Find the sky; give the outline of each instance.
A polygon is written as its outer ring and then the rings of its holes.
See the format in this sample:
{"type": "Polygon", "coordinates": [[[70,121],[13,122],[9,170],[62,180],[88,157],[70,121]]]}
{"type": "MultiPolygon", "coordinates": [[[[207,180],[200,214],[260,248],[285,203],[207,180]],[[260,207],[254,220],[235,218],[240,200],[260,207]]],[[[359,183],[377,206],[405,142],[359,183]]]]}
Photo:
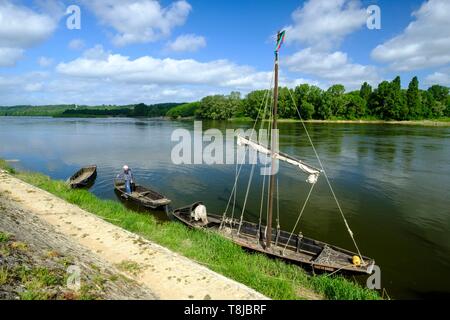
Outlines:
{"type": "Polygon", "coordinates": [[[211,94],[227,94],[232,91],[239,91],[245,94],[253,90],[269,88],[271,84],[276,32],[282,29],[286,30],[285,42],[280,51],[280,85],[292,87],[303,82],[325,89],[334,84],[343,84],[348,91],[358,89],[364,81],[376,86],[379,82],[401,76],[402,86],[406,87],[413,76],[418,76],[422,89],[434,84],[450,86],[450,30],[448,19],[450,0],[418,0],[402,1],[380,0],[238,0],[175,0],[0,0],[0,105],[89,104],[87,105],[177,102],[194,101],[211,94]],[[374,8],[380,11],[379,28],[374,28],[374,8]]]}

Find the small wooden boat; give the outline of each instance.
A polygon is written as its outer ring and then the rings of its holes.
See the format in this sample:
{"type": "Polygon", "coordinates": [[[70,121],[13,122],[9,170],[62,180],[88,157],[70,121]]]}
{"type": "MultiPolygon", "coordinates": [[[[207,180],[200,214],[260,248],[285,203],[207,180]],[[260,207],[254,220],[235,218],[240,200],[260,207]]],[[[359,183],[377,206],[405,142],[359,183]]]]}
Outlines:
{"type": "Polygon", "coordinates": [[[71,188],[87,188],[92,186],[97,176],[97,166],[93,165],[91,166],[87,166],[82,168],[78,171],[72,176],[68,179],[68,183],[71,188]]]}
{"type": "Polygon", "coordinates": [[[114,185],[116,193],[125,201],[127,201],[135,205],[150,209],[159,209],[167,206],[172,202],[161,194],[147,187],[137,184],[133,184],[132,190],[132,194],[127,194],[125,188],[125,181],[118,179],[114,179],[114,185]]]}
{"type": "Polygon", "coordinates": [[[311,266],[315,270],[321,270],[329,272],[341,271],[356,274],[371,274],[375,263],[373,259],[363,256],[362,258],[363,262],[359,265],[353,264],[353,257],[358,255],[357,254],[347,250],[299,235],[292,235],[288,232],[272,228],[271,246],[268,249],[266,243],[267,239],[265,231],[267,226],[262,225],[258,229],[258,224],[243,221],[239,229],[240,220],[228,218],[224,223],[223,216],[207,213],[207,223],[201,220],[196,221],[194,217],[194,211],[203,202],[197,202],[192,205],[174,210],[171,214],[175,219],[192,228],[208,229],[218,233],[234,242],[244,248],[264,253],[270,256],[282,259],[287,261],[311,266]]]}

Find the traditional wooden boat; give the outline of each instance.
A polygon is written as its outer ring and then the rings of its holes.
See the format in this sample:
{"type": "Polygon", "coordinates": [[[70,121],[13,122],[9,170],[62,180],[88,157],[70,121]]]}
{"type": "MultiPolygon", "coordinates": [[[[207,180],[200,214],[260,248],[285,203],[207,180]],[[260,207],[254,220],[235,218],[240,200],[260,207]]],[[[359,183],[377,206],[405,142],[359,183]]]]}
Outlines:
{"type": "Polygon", "coordinates": [[[72,176],[68,179],[68,185],[72,188],[87,188],[92,186],[97,176],[97,166],[93,165],[89,166],[87,166],[82,168],[78,171],[72,176]]]}
{"type": "MultiPolygon", "coordinates": [[[[371,274],[376,261],[368,257],[361,255],[352,232],[337,199],[305,125],[302,120],[301,122],[321,168],[317,168],[282,152],[278,150],[277,116],[278,96],[278,52],[284,37],[284,31],[278,33],[275,57],[273,95],[273,105],[269,113],[268,129],[270,133],[266,137],[270,137],[270,147],[263,145],[252,139],[252,133],[248,136],[237,135],[237,145],[261,154],[265,155],[271,164],[269,172],[264,174],[264,179],[262,185],[259,223],[254,223],[243,220],[255,165],[253,164],[246,190],[244,202],[240,209],[241,213],[239,219],[237,219],[236,193],[238,180],[242,166],[236,168],[235,182],[227,205],[222,215],[208,213],[205,206],[201,202],[185,207],[174,210],[171,214],[177,220],[191,227],[211,230],[220,234],[244,248],[264,253],[270,256],[280,258],[291,262],[309,265],[315,269],[323,270],[329,272],[344,272],[356,274],[371,274]],[[356,253],[345,249],[303,236],[301,232],[295,231],[318,179],[323,173],[333,196],[348,232],[356,248],[356,253]],[[309,176],[305,181],[311,186],[308,194],[302,206],[296,224],[290,233],[280,229],[279,219],[282,214],[279,210],[278,202],[278,165],[274,165],[279,161],[292,165],[309,176]],[[277,226],[273,227],[273,216],[274,206],[277,211],[277,226]],[[270,175],[268,187],[265,183],[266,175],[270,175]],[[263,220],[263,211],[267,211],[267,217],[263,220]],[[231,218],[227,210],[232,207],[231,218]],[[264,202],[264,195],[268,195],[267,202],[264,202]],[[276,196],[274,191],[276,185],[276,196]]],[[[267,97],[263,115],[259,119],[266,119],[266,112],[269,100],[267,97]]],[[[266,122],[261,122],[260,131],[264,126],[266,122]]],[[[261,109],[254,126],[255,129],[261,109]]],[[[292,98],[295,106],[297,102],[292,98]]]]}
{"type": "Polygon", "coordinates": [[[352,262],[356,253],[306,237],[300,234],[294,235],[290,233],[276,228],[272,228],[271,246],[267,248],[266,226],[244,221],[242,221],[242,225],[238,219],[228,219],[224,225],[222,215],[207,213],[207,222],[195,219],[195,210],[203,202],[197,202],[188,206],[176,209],[171,213],[172,217],[190,227],[200,229],[208,229],[219,233],[242,247],[255,251],[264,253],[270,256],[297,263],[310,266],[314,269],[330,272],[340,271],[343,272],[369,274],[371,273],[374,265],[374,260],[367,257],[363,256],[364,265],[356,265],[352,262]]]}
{"type": "Polygon", "coordinates": [[[133,184],[132,193],[127,195],[125,187],[125,181],[118,179],[114,179],[114,186],[116,193],[120,196],[122,200],[126,201],[134,205],[140,206],[149,209],[155,209],[167,208],[171,201],[161,194],[147,187],[137,184],[133,184]]]}

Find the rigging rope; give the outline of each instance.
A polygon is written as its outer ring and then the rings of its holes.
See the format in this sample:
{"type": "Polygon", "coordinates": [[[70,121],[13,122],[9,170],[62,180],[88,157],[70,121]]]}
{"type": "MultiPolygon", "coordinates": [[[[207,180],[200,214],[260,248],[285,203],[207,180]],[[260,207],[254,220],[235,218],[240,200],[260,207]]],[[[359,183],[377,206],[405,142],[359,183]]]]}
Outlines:
{"type": "MultiPolygon", "coordinates": [[[[244,162],[245,158],[246,152],[243,152],[243,157],[238,171],[236,175],[235,176],[235,180],[234,185],[229,197],[226,208],[224,211],[221,222],[219,229],[220,228],[221,230],[225,221],[225,218],[229,208],[230,203],[234,193],[236,192],[238,179],[245,161],[244,162]]],[[[261,102],[261,106],[258,110],[257,116],[253,125],[252,131],[251,133],[252,135],[255,130],[255,129],[261,110],[264,104],[264,112],[263,117],[265,117],[265,115],[267,108],[267,102],[269,99],[269,95],[271,91],[273,80],[274,82],[274,76],[275,72],[273,71],[270,85],[270,89],[267,90],[263,99],[261,102]]],[[[264,120],[264,118],[261,119],[264,120]]],[[[235,207],[235,202],[234,205],[235,207]]]]}
{"type": "Polygon", "coordinates": [[[315,184],[316,183],[312,184],[310,190],[306,199],[300,212],[300,213],[287,241],[286,244],[283,249],[282,253],[283,255],[287,247],[298,224],[303,214],[304,210],[305,209],[315,185],[315,184]]]}
{"type": "Polygon", "coordinates": [[[264,204],[264,195],[265,187],[266,175],[264,175],[263,178],[262,190],[261,194],[261,198],[260,211],[259,217],[258,234],[257,232],[258,237],[257,242],[259,242],[259,238],[262,222],[262,215],[264,204]]]}
{"type": "MultiPolygon", "coordinates": [[[[237,189],[237,185],[235,189],[234,187],[233,207],[232,209],[231,224],[232,224],[234,220],[234,216],[236,201],[237,189]]],[[[237,176],[238,170],[238,162],[236,162],[235,171],[235,176],[237,176]]]]}
{"type": "Polygon", "coordinates": [[[291,90],[288,90],[290,94],[292,100],[296,109],[302,124],[315,155],[318,161],[325,178],[332,194],[336,203],[340,213],[343,219],[348,232],[357,250],[358,254],[361,258],[362,263],[364,263],[364,261],[361,254],[358,246],[354,237],[354,235],[349,225],[338,200],[333,189],[323,165],[318,154],[310,136],[305,124],[302,118],[296,102],[292,94],[291,90]]]}
{"type": "Polygon", "coordinates": [[[279,217],[280,219],[279,210],[279,186],[278,175],[277,178],[277,182],[276,180],[277,186],[277,220],[276,218],[277,222],[277,229],[280,229],[280,221],[279,217]]]}
{"type": "MultiPolygon", "coordinates": [[[[266,138],[269,146],[273,145],[272,144],[272,134],[271,134],[273,127],[273,120],[274,98],[272,94],[271,96],[270,103],[270,107],[268,123],[267,127],[268,129],[266,138]]],[[[269,199],[271,196],[270,192],[270,188],[268,185],[267,190],[267,200],[266,221],[266,226],[264,236],[267,237],[268,228],[269,228],[268,224],[269,216],[269,199]]],[[[272,167],[274,159],[270,156],[271,165],[272,167]]]]}
{"type": "Polygon", "coordinates": [[[253,177],[254,171],[256,164],[253,164],[252,167],[246,192],[244,203],[240,219],[239,227],[237,233],[239,235],[242,225],[243,221],[243,217],[245,210],[248,198],[248,196],[253,177]]]}
{"type": "MultiPolygon", "coordinates": [[[[255,157],[255,161],[252,165],[251,173],[250,174],[246,192],[244,200],[244,202],[241,214],[239,226],[237,233],[239,236],[243,221],[243,217],[245,212],[248,196],[254,173],[254,171],[257,161],[258,156],[257,152],[254,153],[255,157]]],[[[263,122],[266,115],[267,107],[267,101],[266,103],[262,119],[262,128],[264,128],[264,124],[263,122]]],[[[262,206],[263,200],[261,203],[261,209],[260,214],[262,211],[262,206]]],[[[254,128],[256,125],[256,120],[255,123],[254,128]]],[[[249,152],[249,156],[250,158],[250,154],[249,152]]],[[[263,183],[263,187],[264,189],[264,185],[263,183]]],[[[265,181],[265,176],[264,179],[265,181]]],[[[261,221],[261,216],[260,219],[261,221]]]]}

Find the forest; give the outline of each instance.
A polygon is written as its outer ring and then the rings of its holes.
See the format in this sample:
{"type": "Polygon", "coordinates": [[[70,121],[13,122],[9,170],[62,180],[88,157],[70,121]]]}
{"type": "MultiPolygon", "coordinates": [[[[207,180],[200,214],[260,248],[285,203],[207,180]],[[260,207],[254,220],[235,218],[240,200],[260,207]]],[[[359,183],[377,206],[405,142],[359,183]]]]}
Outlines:
{"type": "Polygon", "coordinates": [[[147,117],[164,117],[169,110],[180,105],[180,103],[164,103],[148,105],[143,103],[138,104],[122,105],[103,105],[95,106],[77,105],[73,104],[69,105],[61,105],[31,106],[27,105],[6,107],[0,107],[0,116],[41,116],[64,117],[147,117]]]}
{"type": "MultiPolygon", "coordinates": [[[[419,89],[419,82],[417,77],[412,78],[406,90],[401,88],[400,76],[391,81],[383,81],[375,88],[365,82],[359,90],[346,92],[344,85],[336,84],[325,90],[313,85],[302,84],[292,89],[285,87],[279,87],[278,116],[285,119],[298,118],[298,111],[303,119],[338,120],[374,119],[385,120],[408,120],[437,119],[450,116],[450,104],[449,87],[434,85],[425,90],[419,89]]],[[[223,120],[232,118],[247,117],[255,119],[259,109],[264,103],[268,90],[257,90],[250,93],[243,98],[239,92],[233,92],[228,95],[216,95],[204,97],[200,102],[179,106],[177,110],[170,110],[168,114],[171,118],[194,116],[201,119],[223,120]]]]}
{"type": "MultiPolygon", "coordinates": [[[[362,84],[359,90],[347,92],[344,86],[339,84],[334,85],[325,90],[313,85],[305,84],[298,85],[294,88],[279,87],[278,117],[284,119],[298,119],[298,112],[305,121],[310,119],[327,120],[399,120],[448,119],[450,115],[450,103],[449,88],[441,85],[433,85],[426,90],[420,89],[417,77],[413,78],[409,83],[407,88],[402,88],[400,76],[390,81],[383,81],[374,88],[366,82],[362,84]]],[[[143,103],[126,105],[106,105],[96,106],[64,105],[0,107],[0,116],[43,116],[66,117],[147,117],[192,118],[218,120],[224,120],[238,118],[256,118],[260,109],[265,103],[267,98],[270,106],[272,102],[272,93],[265,90],[255,90],[242,97],[241,93],[234,91],[227,95],[215,95],[207,96],[199,101],[187,103],[164,103],[148,105],[143,103]]],[[[266,118],[270,115],[267,111],[266,118]]]]}

